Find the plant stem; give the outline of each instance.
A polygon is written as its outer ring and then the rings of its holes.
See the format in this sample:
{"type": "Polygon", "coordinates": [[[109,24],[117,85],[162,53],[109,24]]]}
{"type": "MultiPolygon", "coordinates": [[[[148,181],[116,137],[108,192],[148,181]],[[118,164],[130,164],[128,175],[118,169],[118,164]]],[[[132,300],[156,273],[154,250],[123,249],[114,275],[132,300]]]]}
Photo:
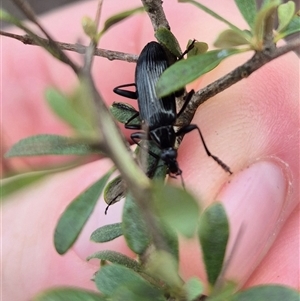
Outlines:
{"type": "Polygon", "coordinates": [[[151,20],[154,31],[155,31],[160,27],[164,27],[170,30],[170,27],[165,15],[164,11],[162,7],[162,1],[160,0],[141,0],[145,9],[149,16],[150,20],[151,20]]]}
{"type": "MultiPolygon", "coordinates": [[[[124,53],[116,51],[107,50],[99,48],[96,48],[94,52],[95,57],[96,56],[100,56],[112,61],[113,60],[118,60],[130,62],[136,62],[138,58],[138,55],[124,53]]],[[[81,54],[85,54],[87,50],[88,46],[85,46],[77,43],[73,44],[55,41],[55,42],[61,50],[64,50],[76,52],[81,54]]],[[[27,35],[20,35],[7,32],[3,31],[0,31],[0,35],[12,38],[18,40],[27,45],[34,45],[38,46],[39,44],[36,43],[33,38],[26,34],[27,35]]],[[[50,40],[39,37],[40,40],[48,44],[50,40]]]]}
{"type": "Polygon", "coordinates": [[[265,47],[263,51],[255,53],[253,57],[246,62],[229,73],[203,88],[195,93],[182,115],[179,117],[177,125],[183,126],[190,123],[198,107],[203,103],[212,97],[228,88],[239,81],[250,76],[254,72],[266,64],[279,57],[287,53],[296,49],[300,46],[300,38],[297,38],[278,48],[269,48],[265,47]]]}

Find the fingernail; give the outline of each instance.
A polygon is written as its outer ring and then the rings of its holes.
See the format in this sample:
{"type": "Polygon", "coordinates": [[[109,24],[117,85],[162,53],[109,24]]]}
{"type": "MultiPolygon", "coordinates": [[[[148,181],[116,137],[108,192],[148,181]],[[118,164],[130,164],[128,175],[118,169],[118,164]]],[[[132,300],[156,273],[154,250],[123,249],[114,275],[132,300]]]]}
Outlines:
{"type": "Polygon", "coordinates": [[[275,239],[278,233],[282,209],[284,205],[287,193],[288,182],[281,165],[276,162],[266,161],[260,161],[252,165],[238,174],[222,189],[217,198],[224,204],[230,223],[230,236],[226,256],[228,265],[223,276],[228,280],[232,280],[241,285],[247,280],[265,255],[275,239]]]}

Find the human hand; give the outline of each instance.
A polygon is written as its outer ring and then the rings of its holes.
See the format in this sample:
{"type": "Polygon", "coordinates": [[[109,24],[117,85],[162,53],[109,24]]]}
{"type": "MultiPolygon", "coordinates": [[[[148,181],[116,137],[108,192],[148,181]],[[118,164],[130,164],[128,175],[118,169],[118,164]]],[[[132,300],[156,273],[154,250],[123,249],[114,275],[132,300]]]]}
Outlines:
{"type": "MultiPolygon", "coordinates": [[[[216,200],[222,200],[230,218],[231,230],[230,250],[241,224],[243,229],[225,277],[246,286],[267,283],[280,283],[299,288],[299,268],[297,259],[299,236],[299,139],[297,135],[299,126],[298,57],[290,53],[265,66],[246,79],[214,97],[200,107],[193,120],[201,129],[209,149],[229,166],[235,174],[230,177],[212,160],[206,156],[200,141],[195,133],[187,135],[180,147],[178,159],[186,185],[204,206],[216,200]],[[261,258],[276,237],[275,242],[261,262],[261,258]]],[[[111,207],[108,216],[104,216],[105,203],[101,201],[76,244],[66,255],[60,256],[54,251],[53,240],[54,228],[59,217],[71,200],[106,172],[111,164],[106,158],[74,169],[49,176],[33,186],[14,194],[3,204],[3,300],[27,300],[41,290],[54,286],[68,285],[93,288],[94,284],[89,280],[99,266],[85,262],[85,257],[97,250],[112,249],[132,256],[121,237],[107,244],[96,245],[89,242],[89,233],[102,225],[120,221],[122,208],[120,204],[111,207]]],[[[51,114],[44,101],[44,89],[52,84],[65,91],[70,91],[76,84],[75,77],[69,68],[57,62],[41,49],[3,38],[3,105],[3,138],[7,148],[20,139],[39,133],[69,134],[69,130],[51,114]]],[[[175,35],[183,47],[189,37],[211,43],[224,26],[188,4],[175,4],[165,3],[166,14],[175,35]],[[179,15],[183,22],[178,22],[179,15]]],[[[147,15],[134,17],[111,29],[102,39],[99,47],[138,54],[145,44],[153,39],[153,30],[147,15]]],[[[83,38],[79,20],[85,15],[93,16],[96,8],[96,2],[87,2],[68,7],[43,17],[42,22],[57,40],[73,43],[83,38]],[[67,19],[70,26],[66,26],[67,19]]],[[[115,86],[133,81],[135,65],[122,62],[111,62],[96,57],[94,69],[95,80],[102,94],[108,103],[118,99],[111,91],[115,86]]],[[[197,242],[182,242],[180,253],[181,272],[184,279],[196,274],[204,280],[205,274],[197,242]]],[[[247,54],[228,59],[213,71],[190,86],[198,89],[217,79],[245,61],[247,54]]],[[[241,19],[237,20],[238,14],[233,2],[205,1],[212,9],[238,24],[246,24],[241,19]]],[[[23,169],[56,162],[56,158],[40,158],[36,160],[23,158],[9,161],[12,169],[23,169]]],[[[104,2],[102,19],[126,8],[139,5],[139,1],[115,1],[104,2]]],[[[82,59],[79,55],[69,54],[78,61],[82,59]]]]}

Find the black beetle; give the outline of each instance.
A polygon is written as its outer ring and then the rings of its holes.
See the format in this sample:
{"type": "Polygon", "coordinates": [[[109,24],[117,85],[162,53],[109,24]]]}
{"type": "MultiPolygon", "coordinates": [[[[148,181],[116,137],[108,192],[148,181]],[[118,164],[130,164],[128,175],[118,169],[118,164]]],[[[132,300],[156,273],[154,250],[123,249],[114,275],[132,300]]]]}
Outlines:
{"type": "MultiPolygon", "coordinates": [[[[188,125],[175,132],[174,127],[176,120],[183,111],[190,97],[187,97],[182,110],[177,114],[176,108],[175,93],[169,95],[162,98],[157,98],[155,90],[156,84],[161,75],[169,66],[168,58],[164,49],[159,43],[152,41],[144,47],[138,59],[135,74],[135,83],[117,86],[113,91],[117,94],[129,98],[138,100],[139,113],[141,124],[132,126],[128,123],[138,115],[136,115],[125,124],[126,129],[147,130],[147,132],[142,131],[131,134],[131,138],[137,145],[142,140],[150,140],[154,141],[161,151],[160,157],[164,162],[168,168],[169,176],[176,175],[181,176],[182,172],[178,165],[177,158],[177,151],[174,147],[176,138],[196,129],[198,131],[206,152],[208,156],[212,157],[223,169],[231,174],[229,167],[222,162],[219,158],[211,154],[206,145],[198,125],[192,124],[188,125]],[[136,86],[136,92],[122,89],[131,86],[136,86]]],[[[156,157],[158,156],[150,152],[152,156],[156,157]]]]}

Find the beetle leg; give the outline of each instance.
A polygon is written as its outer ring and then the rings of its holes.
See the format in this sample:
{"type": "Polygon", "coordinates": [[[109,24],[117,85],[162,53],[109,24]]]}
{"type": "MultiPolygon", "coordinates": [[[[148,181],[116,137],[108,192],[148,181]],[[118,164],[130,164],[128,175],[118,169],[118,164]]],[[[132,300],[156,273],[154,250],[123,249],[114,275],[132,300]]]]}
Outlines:
{"type": "Polygon", "coordinates": [[[133,86],[136,87],[136,84],[134,83],[130,83],[132,84],[126,84],[118,86],[113,89],[114,93],[115,93],[121,96],[132,99],[137,99],[137,91],[130,91],[122,89],[119,88],[129,87],[133,86]]]}
{"type": "Polygon", "coordinates": [[[148,152],[148,154],[149,154],[155,158],[158,159],[161,157],[151,151],[147,148],[141,145],[140,146],[140,141],[137,140],[149,140],[148,135],[147,137],[146,133],[141,132],[137,132],[132,134],[131,133],[131,138],[134,143],[136,144],[142,149],[148,152]]]}
{"type": "Polygon", "coordinates": [[[224,163],[216,156],[215,156],[209,151],[208,147],[207,147],[201,132],[199,127],[198,126],[194,124],[190,124],[180,129],[176,134],[176,136],[179,136],[184,135],[192,131],[193,130],[198,130],[198,132],[202,141],[204,148],[208,156],[210,157],[218,163],[224,170],[230,174],[232,174],[232,173],[229,167],[224,163]]]}
{"type": "Polygon", "coordinates": [[[181,108],[177,115],[177,118],[179,118],[179,116],[183,113],[192,97],[194,94],[196,92],[192,89],[193,90],[189,91],[185,97],[185,99],[184,103],[181,108]]]}

